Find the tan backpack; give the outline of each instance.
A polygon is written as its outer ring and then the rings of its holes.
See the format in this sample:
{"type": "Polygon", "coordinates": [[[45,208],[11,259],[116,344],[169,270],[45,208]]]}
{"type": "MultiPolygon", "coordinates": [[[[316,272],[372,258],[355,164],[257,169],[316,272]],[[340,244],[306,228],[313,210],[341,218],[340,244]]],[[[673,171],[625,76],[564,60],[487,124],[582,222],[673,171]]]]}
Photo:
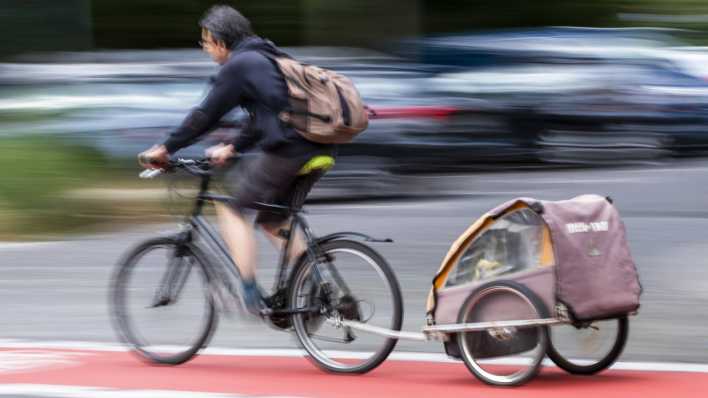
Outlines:
{"type": "Polygon", "coordinates": [[[314,142],[326,144],[336,144],[349,142],[358,134],[365,130],[368,125],[368,111],[359,93],[350,79],[335,72],[312,65],[304,64],[286,56],[279,56],[269,55],[275,61],[284,77],[287,85],[289,98],[289,108],[279,113],[280,120],[291,126],[306,139],[314,142]]]}

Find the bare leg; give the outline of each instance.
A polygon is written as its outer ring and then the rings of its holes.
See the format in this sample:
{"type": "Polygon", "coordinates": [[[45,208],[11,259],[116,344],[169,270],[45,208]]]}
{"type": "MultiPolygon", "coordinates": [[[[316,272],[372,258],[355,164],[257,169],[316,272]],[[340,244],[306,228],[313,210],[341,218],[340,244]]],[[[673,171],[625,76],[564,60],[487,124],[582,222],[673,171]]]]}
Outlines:
{"type": "Polygon", "coordinates": [[[252,225],[239,213],[224,204],[216,203],[215,205],[221,232],[224,239],[238,268],[243,279],[249,281],[253,281],[255,277],[255,271],[257,248],[254,229],[252,225]]]}
{"type": "MultiPolygon", "coordinates": [[[[262,224],[261,226],[265,234],[264,234],[277,250],[282,251],[285,244],[285,240],[277,234],[280,229],[287,229],[290,223],[287,221],[280,225],[268,224],[262,224]]],[[[299,258],[302,253],[304,253],[307,247],[302,231],[298,229],[295,233],[290,245],[290,249],[286,255],[286,263],[289,264],[292,258],[296,259],[299,258]]]]}

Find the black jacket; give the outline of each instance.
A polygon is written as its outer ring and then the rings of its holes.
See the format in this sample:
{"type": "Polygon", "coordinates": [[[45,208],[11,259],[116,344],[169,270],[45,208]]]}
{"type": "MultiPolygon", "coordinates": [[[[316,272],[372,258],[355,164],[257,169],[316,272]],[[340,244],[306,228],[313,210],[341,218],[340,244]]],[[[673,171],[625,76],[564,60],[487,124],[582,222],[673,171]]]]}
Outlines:
{"type": "Polygon", "coordinates": [[[233,49],[230,58],[220,69],[207,96],[201,104],[191,111],[179,127],[169,137],[164,144],[168,151],[172,153],[195,142],[198,138],[215,127],[221,118],[237,106],[241,106],[247,110],[250,116],[250,121],[233,142],[236,151],[241,152],[256,149],[289,157],[301,157],[305,160],[320,154],[333,154],[335,146],[318,144],[307,140],[279,120],[278,115],[288,104],[287,89],[283,76],[273,61],[263,54],[282,54],[271,42],[257,37],[250,37],[245,39],[233,49]]]}

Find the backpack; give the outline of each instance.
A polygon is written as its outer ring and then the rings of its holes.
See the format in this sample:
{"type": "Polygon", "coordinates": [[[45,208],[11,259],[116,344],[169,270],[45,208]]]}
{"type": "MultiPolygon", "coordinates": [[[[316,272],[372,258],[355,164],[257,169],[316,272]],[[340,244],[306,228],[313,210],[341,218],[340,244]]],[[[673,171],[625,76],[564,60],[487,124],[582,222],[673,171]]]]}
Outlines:
{"type": "Polygon", "coordinates": [[[278,54],[266,53],[267,57],[274,61],[284,77],[287,86],[289,106],[278,114],[279,119],[287,125],[292,127],[305,138],[316,143],[329,144],[347,143],[368,127],[368,109],[365,105],[359,93],[350,79],[333,71],[316,66],[302,63],[282,53],[278,54]]]}

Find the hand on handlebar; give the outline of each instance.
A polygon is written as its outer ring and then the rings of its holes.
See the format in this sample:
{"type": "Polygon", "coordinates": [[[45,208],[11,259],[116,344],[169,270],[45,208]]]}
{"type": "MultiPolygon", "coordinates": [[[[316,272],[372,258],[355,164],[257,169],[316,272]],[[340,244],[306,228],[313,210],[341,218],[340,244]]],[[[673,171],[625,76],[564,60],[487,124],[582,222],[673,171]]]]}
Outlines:
{"type": "Polygon", "coordinates": [[[162,168],[168,163],[169,159],[169,154],[166,148],[162,145],[156,145],[138,155],[138,161],[141,166],[148,169],[157,169],[162,168]]]}
{"type": "Polygon", "coordinates": [[[235,155],[235,149],[232,144],[226,145],[222,143],[211,147],[206,150],[206,155],[210,160],[212,164],[218,166],[223,166],[231,158],[235,155]]]}

